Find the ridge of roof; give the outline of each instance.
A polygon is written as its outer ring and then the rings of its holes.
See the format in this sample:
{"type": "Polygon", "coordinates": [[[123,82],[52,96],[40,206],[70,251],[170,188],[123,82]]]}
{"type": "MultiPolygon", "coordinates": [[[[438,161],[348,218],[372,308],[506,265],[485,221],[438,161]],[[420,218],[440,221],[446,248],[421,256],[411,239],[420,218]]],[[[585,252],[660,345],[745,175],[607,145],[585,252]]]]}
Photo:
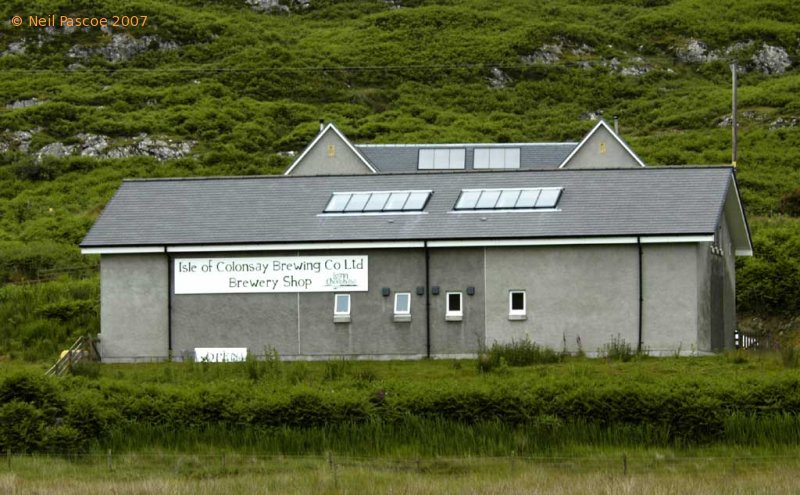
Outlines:
{"type": "Polygon", "coordinates": [[[125,183],[148,182],[171,182],[194,181],[264,179],[281,180],[294,180],[322,178],[363,177],[386,177],[432,175],[491,174],[554,173],[560,173],[615,172],[625,172],[663,170],[727,169],[735,170],[733,165],[684,165],[654,166],[639,168],[607,168],[585,169],[505,169],[501,170],[481,169],[468,171],[464,170],[432,170],[428,172],[392,172],[377,174],[339,174],[304,176],[288,176],[281,174],[273,174],[233,176],[166,177],[136,178],[126,178],[121,181],[125,183]]]}
{"type": "Polygon", "coordinates": [[[485,143],[480,143],[392,143],[355,143],[354,146],[359,147],[371,148],[386,147],[396,147],[400,148],[409,147],[498,147],[521,146],[576,146],[579,142],[526,142],[504,143],[485,143]]]}

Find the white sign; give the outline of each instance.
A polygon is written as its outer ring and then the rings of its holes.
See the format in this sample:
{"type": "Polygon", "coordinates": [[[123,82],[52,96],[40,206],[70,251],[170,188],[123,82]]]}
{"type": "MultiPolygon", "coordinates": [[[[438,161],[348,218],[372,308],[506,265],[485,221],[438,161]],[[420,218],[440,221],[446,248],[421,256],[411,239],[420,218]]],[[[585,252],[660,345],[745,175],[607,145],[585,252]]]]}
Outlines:
{"type": "Polygon", "coordinates": [[[174,282],[175,294],[252,293],[341,292],[368,291],[368,256],[298,256],[291,257],[190,258],[174,259],[174,282]]]}
{"type": "Polygon", "coordinates": [[[247,348],[195,348],[195,362],[238,362],[246,360],[247,352],[247,348]]]}

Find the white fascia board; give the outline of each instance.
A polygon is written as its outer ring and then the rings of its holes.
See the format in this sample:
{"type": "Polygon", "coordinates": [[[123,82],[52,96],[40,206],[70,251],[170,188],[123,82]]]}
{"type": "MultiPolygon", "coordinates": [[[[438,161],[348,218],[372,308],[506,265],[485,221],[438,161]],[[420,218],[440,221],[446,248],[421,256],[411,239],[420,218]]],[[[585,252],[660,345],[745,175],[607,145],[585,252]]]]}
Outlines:
{"type": "Polygon", "coordinates": [[[616,133],[602,118],[598,123],[580,142],[558,167],[560,169],[565,167],[574,156],[589,140],[600,127],[604,127],[616,140],[634,159],[641,167],[645,167],[644,163],[638,156],[616,133]]]}
{"type": "Polygon", "coordinates": [[[398,249],[421,248],[425,245],[423,241],[401,241],[391,242],[357,242],[303,243],[269,244],[251,244],[217,245],[173,246],[167,248],[167,252],[174,253],[217,252],[252,251],[277,251],[300,250],[378,249],[398,249]]]}
{"type": "Polygon", "coordinates": [[[696,235],[694,236],[649,236],[641,237],[641,244],[653,244],[676,243],[689,243],[714,242],[714,235],[696,235]]]}
{"type": "Polygon", "coordinates": [[[377,171],[368,161],[338,129],[333,123],[329,123],[316,137],[312,142],[300,155],[283,175],[288,176],[292,171],[317,144],[322,137],[329,131],[331,130],[337,134],[343,142],[345,142],[348,146],[372,173],[377,173],[377,171]]]}
{"type": "MultiPolygon", "coordinates": [[[[752,238],[749,226],[746,217],[741,199],[740,193],[734,172],[732,172],[730,176],[730,180],[733,187],[733,192],[735,192],[735,196],[737,208],[737,216],[741,222],[741,226],[744,231],[744,235],[746,239],[746,246],[740,249],[735,249],[736,255],[740,255],[739,252],[746,252],[750,254],[741,254],[741,256],[752,256],[753,254],[752,238]]],[[[727,205],[727,201],[724,201],[723,211],[727,205]]],[[[731,194],[729,190],[727,194],[731,194]]]]}
{"type": "Polygon", "coordinates": [[[81,253],[84,254],[139,254],[160,253],[166,252],[165,246],[148,246],[146,247],[107,247],[85,248],[81,248],[81,253]]]}
{"type": "MultiPolygon", "coordinates": [[[[461,240],[429,241],[428,246],[432,248],[451,247],[502,247],[527,246],[587,245],[636,244],[637,236],[623,236],[621,237],[598,237],[576,238],[528,239],[512,239],[496,240],[492,239],[478,240],[461,240]]],[[[703,235],[699,236],[648,236],[638,238],[638,242],[645,244],[695,243],[713,241],[713,235],[703,235]]]]}

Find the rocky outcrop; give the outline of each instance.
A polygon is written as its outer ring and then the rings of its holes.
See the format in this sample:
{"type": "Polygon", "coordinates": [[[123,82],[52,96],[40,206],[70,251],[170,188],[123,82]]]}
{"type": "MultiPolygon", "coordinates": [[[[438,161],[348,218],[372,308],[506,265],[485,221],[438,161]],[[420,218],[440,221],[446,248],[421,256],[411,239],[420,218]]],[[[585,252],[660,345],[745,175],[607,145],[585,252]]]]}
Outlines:
{"type": "Polygon", "coordinates": [[[720,57],[719,53],[715,51],[709,51],[708,46],[700,40],[696,39],[689,39],[685,47],[680,47],[676,49],[676,56],[681,62],[688,63],[706,63],[718,60],[720,57]]]}
{"type": "Polygon", "coordinates": [[[39,100],[34,97],[33,98],[18,100],[12,102],[6,105],[6,108],[11,109],[18,109],[32,107],[40,104],[45,103],[45,101],[39,100]]]}
{"type": "Polygon", "coordinates": [[[764,44],[753,54],[756,43],[752,40],[737,42],[730,45],[723,50],[709,50],[705,43],[696,39],[690,39],[685,47],[676,48],[676,56],[681,62],[693,64],[710,62],[727,59],[745,61],[745,63],[739,66],[739,71],[756,70],[768,75],[781,75],[793,64],[785,48],[764,44]]]}
{"type": "Polygon", "coordinates": [[[495,89],[501,88],[505,88],[512,80],[507,74],[497,67],[493,67],[490,72],[489,83],[489,87],[495,89]]]}
{"type": "Polygon", "coordinates": [[[9,44],[6,50],[0,53],[0,57],[8,55],[24,54],[27,48],[25,41],[19,41],[17,42],[13,42],[9,44]]]}
{"type": "Polygon", "coordinates": [[[293,9],[298,10],[303,10],[308,8],[312,5],[310,0],[244,0],[244,3],[256,11],[263,12],[274,12],[279,13],[288,12],[293,9]]]}
{"type": "Polygon", "coordinates": [[[792,65],[788,54],[784,48],[764,44],[759,51],[754,54],[752,60],[756,70],[768,75],[777,74],[782,74],[792,65]]]}
{"type": "MultiPolygon", "coordinates": [[[[33,154],[38,161],[46,157],[63,158],[69,156],[79,156],[101,158],[125,158],[135,156],[149,156],[161,161],[176,159],[190,155],[196,142],[192,141],[177,141],[154,138],[146,134],[141,134],[126,142],[115,141],[104,135],[81,133],[76,136],[77,143],[68,145],[61,142],[55,142],[46,145],[33,154]]],[[[31,140],[34,134],[38,133],[40,129],[33,129],[26,131],[6,132],[4,137],[0,137],[0,153],[16,150],[25,153],[29,152],[31,140]]]]}
{"type": "Polygon", "coordinates": [[[563,54],[563,45],[559,43],[560,44],[545,44],[543,45],[532,53],[528,55],[521,56],[520,59],[523,63],[534,64],[543,64],[547,65],[556,63],[560,60],[563,54]]]}
{"type": "Polygon", "coordinates": [[[119,62],[126,61],[135,56],[146,51],[154,49],[159,50],[174,50],[179,48],[178,44],[172,41],[167,41],[163,40],[157,36],[144,36],[135,38],[125,33],[116,33],[111,35],[111,41],[106,45],[98,47],[89,47],[78,45],[72,47],[67,53],[68,58],[86,59],[95,55],[100,55],[110,62],[119,62]]]}

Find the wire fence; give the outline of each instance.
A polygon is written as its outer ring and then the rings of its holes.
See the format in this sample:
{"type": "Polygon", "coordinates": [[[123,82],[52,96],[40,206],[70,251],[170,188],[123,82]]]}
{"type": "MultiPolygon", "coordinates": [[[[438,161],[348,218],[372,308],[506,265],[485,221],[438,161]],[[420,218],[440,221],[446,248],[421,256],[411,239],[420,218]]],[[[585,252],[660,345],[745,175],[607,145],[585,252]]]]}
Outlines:
{"type": "Polygon", "coordinates": [[[548,469],[572,471],[603,472],[613,474],[647,474],[667,471],[702,472],[719,471],[735,473],[739,471],[773,468],[800,468],[800,454],[751,455],[746,453],[723,456],[677,455],[666,453],[625,453],[591,456],[516,456],[410,457],[376,457],[341,455],[330,452],[320,455],[292,455],[269,453],[224,451],[191,453],[181,452],[107,452],[75,453],[40,453],[34,454],[6,452],[5,460],[0,467],[0,472],[44,468],[54,463],[64,463],[79,471],[90,469],[122,474],[156,470],[177,473],[193,471],[222,472],[235,468],[237,473],[252,472],[273,472],[282,468],[289,470],[299,465],[331,470],[361,470],[399,472],[413,472],[425,474],[469,472],[475,470],[495,470],[504,468],[511,472],[528,469],[548,469]]]}

